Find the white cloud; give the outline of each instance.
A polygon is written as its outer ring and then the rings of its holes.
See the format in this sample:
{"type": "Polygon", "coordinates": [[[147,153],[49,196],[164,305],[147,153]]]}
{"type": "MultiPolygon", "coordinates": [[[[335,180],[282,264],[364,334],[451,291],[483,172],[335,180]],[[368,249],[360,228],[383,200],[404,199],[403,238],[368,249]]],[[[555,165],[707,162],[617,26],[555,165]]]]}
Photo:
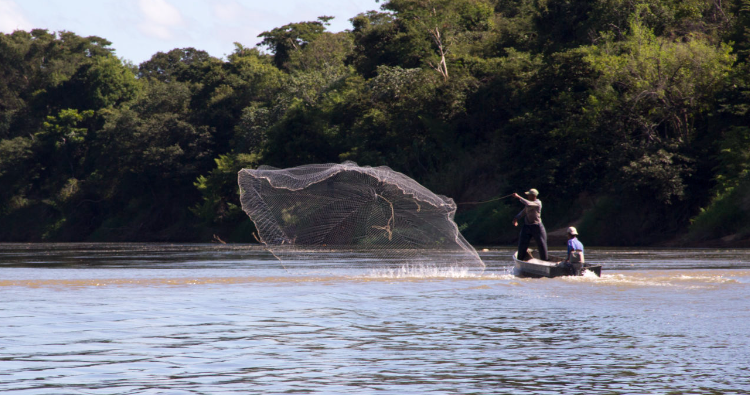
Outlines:
{"type": "Polygon", "coordinates": [[[216,17],[223,21],[228,21],[232,22],[240,20],[247,12],[246,8],[235,1],[231,1],[227,2],[222,2],[213,4],[213,12],[216,17]]]}
{"type": "Polygon", "coordinates": [[[139,30],[146,35],[165,40],[175,38],[174,29],[184,25],[184,21],[182,15],[178,9],[165,0],[138,0],[138,6],[145,19],[138,26],[139,30]]]}
{"type": "Polygon", "coordinates": [[[175,37],[171,29],[165,26],[161,25],[142,23],[144,24],[139,25],[139,30],[146,35],[152,37],[164,40],[169,40],[175,37]]]}
{"type": "Polygon", "coordinates": [[[261,40],[257,37],[262,31],[277,27],[269,25],[269,21],[280,19],[276,13],[268,10],[268,3],[261,4],[255,3],[250,7],[241,3],[237,0],[221,0],[210,3],[214,18],[209,27],[212,32],[210,39],[214,41],[216,45],[225,48],[224,56],[234,48],[232,43],[238,42],[248,47],[252,47],[261,40]]]}
{"type": "Polygon", "coordinates": [[[0,32],[10,33],[16,30],[32,30],[32,25],[25,17],[15,1],[9,0],[0,0],[0,32]]]}

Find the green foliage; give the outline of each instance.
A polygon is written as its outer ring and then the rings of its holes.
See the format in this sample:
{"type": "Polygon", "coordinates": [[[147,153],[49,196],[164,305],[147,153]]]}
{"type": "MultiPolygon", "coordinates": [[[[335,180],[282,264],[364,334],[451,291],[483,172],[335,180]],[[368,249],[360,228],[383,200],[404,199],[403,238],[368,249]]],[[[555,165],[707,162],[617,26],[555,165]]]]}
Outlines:
{"type": "Polygon", "coordinates": [[[511,227],[511,219],[520,211],[503,203],[492,203],[490,204],[484,204],[471,211],[466,211],[456,216],[456,221],[463,235],[475,244],[484,245],[490,245],[505,244],[517,237],[519,228],[511,227]]]}
{"type": "Polygon", "coordinates": [[[104,57],[96,60],[92,64],[81,77],[84,80],[79,82],[82,86],[80,89],[87,92],[89,105],[81,108],[88,108],[97,109],[111,107],[127,102],[135,98],[140,87],[131,69],[126,66],[116,57],[104,57]]]}
{"type": "MultiPolygon", "coordinates": [[[[216,233],[226,240],[249,241],[253,226],[240,209],[235,175],[241,167],[281,166],[354,160],[364,165],[387,165],[460,202],[482,201],[531,187],[545,191],[545,221],[551,229],[580,219],[589,244],[640,244],[667,239],[690,227],[693,240],[748,233],[739,219],[745,218],[750,145],[750,1],[707,2],[700,0],[601,0],[585,2],[566,0],[383,0],[381,9],[352,17],[352,31],[326,32],[330,17],[289,24],[262,33],[259,45],[270,52],[235,44],[235,51],[222,60],[192,47],[157,53],[137,68],[118,59],[105,39],[39,29],[0,34],[0,240],[209,240],[216,233]]],[[[508,224],[516,208],[502,201],[478,205],[459,205],[458,222],[471,242],[511,243],[518,231],[508,224]]]]}
{"type": "Polygon", "coordinates": [[[725,194],[727,190],[736,187],[739,181],[746,178],[750,170],[750,110],[750,81],[749,64],[741,63],[733,70],[731,82],[733,89],[723,92],[719,100],[720,106],[717,116],[722,122],[712,126],[720,131],[713,142],[715,166],[712,170],[716,183],[712,194],[716,196],[725,194]]]}
{"type": "Polygon", "coordinates": [[[402,64],[408,67],[428,67],[436,71],[445,81],[449,80],[455,64],[461,62],[462,58],[468,54],[473,43],[481,41],[484,36],[482,33],[487,31],[494,25],[493,16],[493,7],[488,1],[476,0],[393,0],[385,2],[382,8],[393,12],[396,17],[396,30],[391,43],[396,47],[402,64]]]}
{"type": "Polygon", "coordinates": [[[318,21],[291,23],[260,34],[263,39],[258,45],[268,47],[274,55],[274,64],[281,69],[286,69],[290,66],[286,65],[290,60],[293,53],[302,49],[324,32],[332,17],[324,16],[318,18],[318,21]]]}
{"type": "Polygon", "coordinates": [[[725,33],[725,41],[734,43],[734,49],[741,61],[747,63],[750,56],[750,0],[739,0],[732,3],[730,10],[731,14],[735,15],[729,28],[725,33]]]}
{"type": "Polygon", "coordinates": [[[190,98],[188,90],[180,91],[178,83],[169,87],[158,84],[153,87],[157,92],[168,89],[172,100],[169,104],[175,108],[181,108],[180,112],[165,111],[169,106],[157,107],[150,101],[155,100],[161,103],[166,96],[152,92],[134,103],[131,109],[123,109],[107,113],[103,127],[98,133],[98,143],[102,144],[99,169],[110,171],[130,173],[141,175],[146,183],[166,183],[160,189],[176,183],[187,182],[195,172],[206,169],[211,161],[211,132],[209,127],[190,123],[188,104],[190,98]],[[154,113],[133,111],[142,108],[153,108],[154,113]]]}
{"type": "Polygon", "coordinates": [[[33,139],[25,137],[18,137],[11,139],[6,139],[0,140],[0,183],[4,186],[0,191],[0,215],[4,215],[26,205],[27,201],[25,194],[27,193],[28,183],[25,178],[31,175],[28,170],[29,162],[33,157],[33,139]]]}
{"type": "Polygon", "coordinates": [[[374,75],[378,66],[394,66],[400,64],[399,55],[392,44],[398,31],[395,22],[395,17],[390,13],[370,11],[351,18],[353,29],[352,33],[354,46],[353,53],[349,56],[349,60],[356,68],[358,73],[369,79],[374,75]]]}
{"type": "Polygon", "coordinates": [[[304,71],[317,70],[324,70],[332,68],[343,68],[345,60],[349,57],[353,49],[354,44],[350,34],[343,33],[334,33],[323,32],[298,50],[292,52],[289,57],[288,69],[293,70],[300,70],[304,71]]]}
{"type": "Polygon", "coordinates": [[[740,181],[746,178],[750,175],[750,127],[734,125],[727,129],[725,136],[719,143],[719,149],[718,156],[719,164],[716,175],[717,185],[716,189],[721,193],[737,186],[740,181]]]}
{"type": "Polygon", "coordinates": [[[59,110],[67,108],[90,109],[91,107],[81,108],[70,100],[76,100],[86,93],[75,90],[61,90],[62,85],[69,82],[75,74],[82,74],[101,59],[113,58],[112,49],[108,48],[110,42],[97,36],[81,37],[69,32],[52,33],[42,29],[35,29],[30,32],[16,31],[11,34],[0,34],[0,138],[12,138],[36,133],[47,116],[56,114],[59,110]]]}
{"type": "Polygon", "coordinates": [[[211,58],[207,52],[190,48],[184,48],[180,49],[174,49],[166,53],[160,52],[156,54],[149,60],[138,66],[138,74],[140,78],[156,79],[167,83],[175,81],[196,81],[200,79],[200,66],[211,58]]]}
{"type": "Polygon", "coordinates": [[[637,22],[632,22],[626,39],[622,41],[607,40],[601,45],[590,48],[586,60],[602,74],[599,100],[615,99],[623,101],[624,107],[631,109],[628,116],[635,121],[632,126],[644,141],[657,143],[672,140],[684,140],[689,138],[693,128],[693,115],[706,110],[716,92],[722,88],[735,59],[731,54],[731,47],[725,44],[716,47],[706,40],[696,36],[685,37],[685,41],[675,41],[665,38],[656,37],[653,32],[637,22]]]}
{"type": "Polygon", "coordinates": [[[741,238],[750,236],[750,178],[747,174],[735,181],[735,186],[726,188],[723,193],[715,197],[708,206],[704,209],[693,219],[686,239],[688,242],[708,240],[727,236],[741,238]]]}
{"type": "Polygon", "coordinates": [[[692,171],[690,164],[694,159],[684,154],[698,133],[696,125],[715,104],[714,99],[717,93],[726,88],[730,70],[735,59],[728,44],[714,45],[699,36],[688,36],[680,41],[659,37],[637,21],[632,21],[628,35],[619,41],[608,35],[602,44],[585,48],[586,59],[601,76],[590,96],[588,110],[606,117],[608,139],[618,147],[611,157],[617,182],[623,190],[642,192],[644,188],[664,203],[685,195],[684,180],[692,171]]]}
{"type": "Polygon", "coordinates": [[[683,177],[689,170],[686,159],[661,149],[652,154],[645,153],[639,158],[622,167],[622,182],[635,188],[634,192],[645,195],[652,196],[660,201],[668,202],[671,197],[683,198],[685,193],[685,186],[683,182],[683,177]]]}
{"type": "Polygon", "coordinates": [[[32,144],[32,140],[30,138],[22,137],[15,137],[17,138],[0,140],[0,177],[12,172],[20,166],[23,161],[29,159],[32,154],[31,148],[32,144]]]}
{"type": "Polygon", "coordinates": [[[237,183],[237,173],[244,168],[254,168],[258,166],[258,155],[248,154],[234,154],[230,155],[222,155],[215,160],[216,168],[210,171],[207,176],[199,176],[194,184],[202,196],[203,202],[194,206],[189,210],[207,224],[213,224],[231,221],[240,222],[245,219],[245,215],[241,208],[237,183]]]}
{"type": "Polygon", "coordinates": [[[59,112],[57,116],[48,116],[46,121],[43,125],[44,132],[38,134],[38,137],[54,140],[57,148],[69,144],[78,144],[83,143],[87,129],[76,127],[82,122],[92,117],[95,112],[91,110],[80,112],[75,109],[64,109],[59,112]]]}

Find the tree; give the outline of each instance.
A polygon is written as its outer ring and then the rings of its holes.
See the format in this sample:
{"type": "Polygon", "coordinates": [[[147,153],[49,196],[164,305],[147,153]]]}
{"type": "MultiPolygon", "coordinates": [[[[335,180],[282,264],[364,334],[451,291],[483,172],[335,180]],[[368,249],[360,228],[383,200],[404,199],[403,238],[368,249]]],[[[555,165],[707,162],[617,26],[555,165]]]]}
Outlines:
{"type": "Polygon", "coordinates": [[[681,180],[690,170],[689,159],[679,153],[695,138],[696,129],[695,122],[709,110],[716,94],[725,84],[734,58],[728,45],[713,45],[699,35],[676,41],[659,37],[637,21],[632,21],[629,33],[623,41],[616,41],[609,35],[601,45],[587,48],[586,59],[602,76],[590,100],[591,111],[605,111],[609,131],[607,135],[614,139],[619,149],[616,161],[624,173],[625,178],[636,184],[625,184],[632,190],[638,190],[639,185],[645,186],[663,200],[683,196],[684,190],[681,180]],[[673,171],[663,172],[657,168],[668,164],[673,171]]]}
{"type": "Polygon", "coordinates": [[[292,23],[264,32],[259,35],[263,40],[256,45],[268,47],[274,55],[274,64],[280,69],[288,69],[287,63],[290,59],[292,53],[303,48],[318,36],[324,32],[330,21],[334,17],[326,16],[321,16],[315,21],[292,23]]]}
{"type": "Polygon", "coordinates": [[[200,74],[198,70],[200,66],[211,58],[207,52],[190,47],[186,48],[176,48],[166,53],[159,52],[151,57],[151,59],[140,64],[138,68],[138,76],[142,78],[157,79],[163,82],[179,81],[183,82],[192,81],[198,81],[200,74]]]}
{"type": "MultiPolygon", "coordinates": [[[[81,112],[75,109],[63,109],[55,116],[48,116],[46,121],[43,125],[43,131],[36,134],[42,146],[41,149],[56,152],[58,156],[63,158],[64,167],[70,170],[69,177],[76,178],[78,174],[78,169],[82,163],[84,157],[85,141],[88,130],[86,127],[79,127],[80,124],[91,118],[94,114],[94,110],[89,110],[81,112]]],[[[49,163],[49,169],[55,169],[55,163],[49,163]]]]}
{"type": "Polygon", "coordinates": [[[354,65],[359,74],[367,78],[373,77],[378,66],[396,66],[401,64],[400,57],[394,49],[393,40],[395,40],[398,28],[395,22],[393,13],[369,11],[354,17],[350,20],[353,26],[353,51],[348,58],[348,62],[354,65]]]}
{"type": "Polygon", "coordinates": [[[255,154],[230,154],[222,155],[215,159],[216,167],[205,176],[199,176],[194,184],[202,196],[202,201],[189,209],[206,224],[217,224],[227,222],[232,222],[236,223],[246,219],[246,216],[242,210],[237,186],[237,173],[244,168],[254,168],[258,166],[259,155],[255,154]]]}
{"type": "Polygon", "coordinates": [[[29,164],[27,163],[33,156],[32,146],[33,142],[31,138],[25,137],[18,137],[11,139],[0,139],[0,182],[4,187],[0,192],[0,215],[5,215],[14,209],[18,208],[19,202],[24,200],[30,184],[28,178],[33,175],[29,170],[29,164]],[[10,202],[14,196],[17,201],[16,203],[10,202]]]}
{"type": "Polygon", "coordinates": [[[462,0],[458,1],[438,0],[392,0],[384,3],[382,9],[394,12],[400,27],[400,35],[396,40],[405,42],[410,48],[417,49],[415,55],[420,59],[422,63],[437,71],[446,82],[449,78],[449,71],[447,58],[455,45],[458,45],[465,41],[480,37],[467,33],[485,31],[492,27],[493,7],[489,2],[478,0],[462,0]]]}
{"type": "Polygon", "coordinates": [[[229,56],[228,63],[215,58],[203,63],[200,69],[200,76],[192,87],[193,91],[191,100],[192,122],[202,125],[211,125],[214,134],[213,140],[216,145],[216,151],[219,155],[231,152],[235,129],[245,108],[254,104],[271,102],[283,88],[289,76],[273,66],[271,57],[263,54],[255,48],[249,49],[237,44],[235,52],[229,56]]]}
{"type": "Polygon", "coordinates": [[[116,57],[112,56],[103,56],[83,65],[66,81],[54,87],[49,87],[44,94],[39,94],[38,99],[46,103],[49,109],[58,111],[67,108],[72,108],[84,110],[96,110],[109,107],[115,107],[134,99],[141,88],[141,84],[136,79],[133,70],[116,57]]]}
{"type": "Polygon", "coordinates": [[[96,36],[82,37],[70,32],[51,33],[43,29],[35,29],[30,32],[16,31],[11,34],[0,34],[0,138],[27,135],[37,132],[47,116],[55,114],[64,108],[77,108],[75,106],[60,102],[61,97],[50,93],[69,81],[74,74],[103,58],[113,57],[109,41],[96,36]]]}

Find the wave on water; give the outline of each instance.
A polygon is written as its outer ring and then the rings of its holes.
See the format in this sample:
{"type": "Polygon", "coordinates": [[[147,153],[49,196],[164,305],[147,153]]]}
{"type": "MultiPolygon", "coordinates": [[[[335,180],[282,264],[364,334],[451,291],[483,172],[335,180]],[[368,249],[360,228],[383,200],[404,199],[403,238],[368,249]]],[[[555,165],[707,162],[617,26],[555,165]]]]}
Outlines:
{"type": "Polygon", "coordinates": [[[710,273],[706,272],[690,273],[679,273],[660,271],[647,271],[640,273],[617,273],[611,274],[603,273],[601,277],[597,277],[592,273],[587,273],[581,277],[566,277],[566,281],[590,282],[604,285],[627,286],[642,287],[671,287],[687,289],[706,289],[728,284],[738,284],[742,282],[736,276],[742,277],[748,273],[710,273]]]}
{"type": "Polygon", "coordinates": [[[503,271],[496,273],[489,273],[485,271],[465,267],[421,265],[405,265],[397,268],[374,268],[358,277],[372,279],[508,279],[515,278],[510,267],[503,271]]]}

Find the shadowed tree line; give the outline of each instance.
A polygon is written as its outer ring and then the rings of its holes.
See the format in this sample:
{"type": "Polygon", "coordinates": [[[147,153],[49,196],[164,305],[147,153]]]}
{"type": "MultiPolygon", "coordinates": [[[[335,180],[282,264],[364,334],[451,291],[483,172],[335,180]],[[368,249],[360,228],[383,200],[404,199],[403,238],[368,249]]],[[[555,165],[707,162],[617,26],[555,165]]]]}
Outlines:
{"type": "MultiPolygon", "coordinates": [[[[257,48],[235,43],[235,51],[222,60],[192,47],[160,52],[138,66],[117,58],[107,39],[39,29],[0,35],[0,241],[210,241],[252,241],[253,226],[239,206],[237,170],[262,164],[280,167],[349,160],[371,166],[386,165],[459,202],[483,202],[533,187],[540,189],[547,229],[576,224],[590,245],[651,245],[677,240],[687,244],[727,242],[742,245],[750,239],[750,0],[394,0],[381,2],[382,8],[351,18],[352,29],[335,34],[326,30],[330,17],[289,24],[260,34],[257,48]]],[[[460,204],[457,222],[470,242],[481,244],[511,243],[517,235],[509,220],[520,208],[515,202],[496,200],[482,204],[460,204]]]]}

